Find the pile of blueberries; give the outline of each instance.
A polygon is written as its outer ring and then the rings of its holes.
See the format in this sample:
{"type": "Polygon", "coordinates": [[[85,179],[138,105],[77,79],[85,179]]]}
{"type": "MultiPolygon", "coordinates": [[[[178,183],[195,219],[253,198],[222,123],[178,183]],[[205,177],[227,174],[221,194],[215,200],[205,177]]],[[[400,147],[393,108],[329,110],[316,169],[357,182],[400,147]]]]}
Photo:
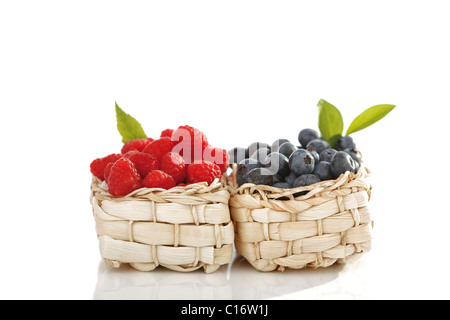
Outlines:
{"type": "Polygon", "coordinates": [[[337,143],[335,149],[331,148],[329,144],[321,138],[318,132],[312,129],[305,129],[300,131],[298,138],[300,145],[295,145],[286,139],[278,139],[271,145],[260,142],[254,142],[246,148],[236,147],[229,151],[230,159],[230,165],[234,163],[238,164],[236,178],[239,186],[248,183],[259,185],[266,185],[286,189],[308,186],[323,181],[336,179],[342,174],[348,171],[357,173],[361,164],[361,154],[356,149],[356,145],[351,136],[344,136],[337,143]]]}

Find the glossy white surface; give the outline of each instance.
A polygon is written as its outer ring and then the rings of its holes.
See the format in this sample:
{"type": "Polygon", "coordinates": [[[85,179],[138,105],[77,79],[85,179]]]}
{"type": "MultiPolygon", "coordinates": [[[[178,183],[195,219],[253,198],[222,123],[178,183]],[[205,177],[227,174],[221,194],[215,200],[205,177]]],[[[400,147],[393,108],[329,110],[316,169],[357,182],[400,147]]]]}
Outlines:
{"type": "MultiPolygon", "coordinates": [[[[361,261],[356,261],[350,266],[338,265],[325,269],[290,270],[283,273],[278,272],[264,273],[256,271],[241,257],[235,257],[229,267],[223,267],[213,274],[206,274],[200,271],[189,274],[176,274],[165,269],[159,269],[155,272],[147,274],[135,271],[128,267],[123,267],[118,270],[110,269],[102,262],[99,267],[98,280],[93,299],[144,299],[213,300],[217,299],[224,300],[247,300],[300,298],[306,294],[310,298],[314,297],[331,298],[337,294],[345,298],[360,298],[364,296],[363,292],[365,284],[364,279],[357,279],[361,282],[357,291],[345,290],[344,280],[352,282],[356,279],[348,279],[349,275],[356,269],[355,264],[361,266],[361,261]],[[335,292],[323,288],[331,285],[335,287],[335,292]]],[[[352,277],[359,276],[353,273],[352,277]]]]}

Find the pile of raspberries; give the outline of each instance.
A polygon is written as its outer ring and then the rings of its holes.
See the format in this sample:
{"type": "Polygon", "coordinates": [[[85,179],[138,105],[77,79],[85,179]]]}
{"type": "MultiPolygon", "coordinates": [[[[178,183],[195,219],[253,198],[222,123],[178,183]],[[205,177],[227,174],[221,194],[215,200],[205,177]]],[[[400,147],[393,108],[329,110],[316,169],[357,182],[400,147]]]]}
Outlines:
{"type": "Polygon", "coordinates": [[[116,197],[121,197],[141,188],[153,188],[168,189],[178,186],[184,186],[195,183],[204,182],[211,184],[216,178],[220,178],[226,171],[229,166],[229,156],[226,150],[212,147],[208,142],[207,137],[199,130],[190,126],[181,126],[177,129],[167,129],[162,132],[159,139],[146,138],[128,141],[123,146],[120,154],[113,154],[94,160],[90,166],[91,173],[99,179],[106,182],[110,194],[116,197]],[[192,148],[186,152],[186,148],[179,148],[185,138],[190,139],[188,146],[192,148]]]}

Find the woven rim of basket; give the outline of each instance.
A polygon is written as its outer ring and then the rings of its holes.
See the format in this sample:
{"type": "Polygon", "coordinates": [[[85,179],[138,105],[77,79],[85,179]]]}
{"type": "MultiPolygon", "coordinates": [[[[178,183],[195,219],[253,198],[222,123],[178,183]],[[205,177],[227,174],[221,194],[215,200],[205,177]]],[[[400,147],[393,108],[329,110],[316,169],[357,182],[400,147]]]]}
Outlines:
{"type": "Polygon", "coordinates": [[[120,201],[141,200],[154,201],[160,203],[176,203],[189,204],[210,203],[212,202],[228,204],[230,196],[230,188],[227,184],[225,173],[220,179],[216,179],[209,185],[205,182],[197,183],[184,186],[177,186],[167,190],[159,188],[141,188],[123,197],[116,197],[110,194],[105,187],[103,181],[92,175],[91,190],[91,195],[100,200],[120,201]]]}
{"type": "Polygon", "coordinates": [[[318,183],[309,186],[287,189],[283,189],[265,185],[258,185],[247,183],[237,188],[236,178],[237,166],[234,164],[232,173],[228,179],[228,184],[233,186],[231,196],[247,194],[258,195],[258,193],[263,200],[281,200],[280,197],[284,200],[305,200],[325,192],[336,192],[343,187],[347,188],[358,187],[367,190],[370,198],[371,186],[365,181],[370,175],[371,171],[362,164],[360,168],[356,174],[348,171],[335,180],[322,181],[318,183]]]}

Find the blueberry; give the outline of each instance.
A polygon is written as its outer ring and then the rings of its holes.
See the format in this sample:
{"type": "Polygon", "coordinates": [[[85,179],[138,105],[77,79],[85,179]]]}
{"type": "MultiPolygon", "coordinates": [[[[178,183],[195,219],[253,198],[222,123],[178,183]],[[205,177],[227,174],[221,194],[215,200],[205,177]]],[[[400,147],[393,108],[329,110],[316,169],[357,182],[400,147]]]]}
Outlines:
{"type": "Polygon", "coordinates": [[[290,141],[286,139],[278,139],[274,141],[271,147],[271,151],[274,152],[278,152],[279,148],[283,143],[288,142],[290,141]]]}
{"type": "Polygon", "coordinates": [[[273,173],[270,170],[266,168],[256,168],[251,170],[248,174],[247,181],[248,183],[252,183],[256,185],[269,185],[269,186],[273,185],[274,177],[273,173]]]}
{"type": "Polygon", "coordinates": [[[315,167],[313,174],[318,175],[321,181],[331,180],[334,178],[333,177],[330,170],[330,162],[324,161],[320,161],[315,167]]]}
{"type": "Polygon", "coordinates": [[[295,181],[293,185],[294,188],[307,186],[312,185],[316,183],[320,182],[320,178],[316,175],[312,174],[306,174],[299,176],[295,181]]]}
{"type": "Polygon", "coordinates": [[[284,142],[279,148],[278,152],[284,155],[289,158],[291,154],[297,150],[298,150],[298,148],[290,142],[284,142]]]}
{"type": "Polygon", "coordinates": [[[236,147],[228,151],[228,153],[230,157],[230,162],[229,160],[230,166],[234,163],[239,163],[246,158],[246,149],[244,148],[236,147]]]}
{"type": "Polygon", "coordinates": [[[356,162],[360,165],[362,160],[362,156],[361,156],[360,152],[354,149],[345,149],[344,152],[348,153],[353,159],[356,162]]]}
{"type": "Polygon", "coordinates": [[[236,179],[239,186],[243,185],[243,184],[247,183],[248,173],[253,169],[261,167],[261,164],[255,159],[249,159],[249,158],[241,161],[238,165],[236,176],[236,179]]]}
{"type": "Polygon", "coordinates": [[[334,156],[330,165],[330,170],[333,177],[333,178],[337,179],[339,176],[347,171],[354,172],[356,169],[355,165],[355,161],[352,158],[348,153],[342,151],[338,151],[334,156]]]}
{"type": "Polygon", "coordinates": [[[274,184],[283,182],[283,176],[282,178],[279,174],[273,173],[274,172],[269,169],[269,171],[271,171],[273,178],[272,185],[274,184]]]}
{"type": "Polygon", "coordinates": [[[313,149],[308,149],[307,151],[312,155],[315,161],[315,163],[318,163],[320,161],[320,157],[318,153],[313,149]]]}
{"type": "Polygon", "coordinates": [[[295,181],[298,177],[295,173],[292,172],[286,176],[284,180],[284,181],[292,186],[295,181]]]}
{"type": "Polygon", "coordinates": [[[266,143],[260,142],[255,142],[251,144],[250,144],[247,149],[248,151],[248,156],[246,157],[251,157],[257,150],[262,148],[266,148],[270,149],[272,147],[266,143]]]}
{"type": "Polygon", "coordinates": [[[319,155],[320,155],[321,152],[327,149],[330,149],[330,146],[325,140],[321,139],[315,139],[311,141],[310,141],[307,146],[306,149],[312,149],[316,150],[319,155]]]}
{"type": "Polygon", "coordinates": [[[337,152],[337,150],[333,149],[326,149],[320,153],[320,161],[322,161],[331,162],[331,161],[333,157],[337,152]]]}
{"type": "Polygon", "coordinates": [[[312,173],[314,169],[315,163],[314,157],[307,151],[302,149],[298,149],[300,150],[297,150],[293,153],[292,154],[289,159],[289,163],[291,172],[293,172],[298,175],[308,174],[312,173]]]}
{"type": "Polygon", "coordinates": [[[290,184],[285,182],[277,182],[279,183],[274,183],[273,186],[274,187],[282,189],[288,189],[292,188],[290,184]]]}
{"type": "Polygon", "coordinates": [[[356,144],[354,142],[352,137],[350,136],[343,136],[343,137],[339,139],[336,145],[336,150],[340,151],[344,151],[346,149],[354,149],[356,148],[356,144]]]}
{"type": "Polygon", "coordinates": [[[320,137],[318,132],[312,129],[308,129],[310,128],[301,130],[298,136],[298,140],[303,148],[306,148],[309,142],[316,139],[319,139],[320,137]]]}
{"type": "Polygon", "coordinates": [[[255,152],[249,157],[257,160],[265,166],[269,163],[266,162],[266,159],[270,153],[270,149],[264,147],[255,151],[255,152]]]}
{"type": "Polygon", "coordinates": [[[283,177],[287,176],[290,172],[289,163],[289,159],[284,155],[280,153],[276,152],[271,152],[267,157],[264,162],[265,163],[269,170],[283,177]]]}
{"type": "Polygon", "coordinates": [[[358,162],[354,161],[355,165],[355,168],[354,173],[357,173],[359,170],[361,166],[358,162]]]}

